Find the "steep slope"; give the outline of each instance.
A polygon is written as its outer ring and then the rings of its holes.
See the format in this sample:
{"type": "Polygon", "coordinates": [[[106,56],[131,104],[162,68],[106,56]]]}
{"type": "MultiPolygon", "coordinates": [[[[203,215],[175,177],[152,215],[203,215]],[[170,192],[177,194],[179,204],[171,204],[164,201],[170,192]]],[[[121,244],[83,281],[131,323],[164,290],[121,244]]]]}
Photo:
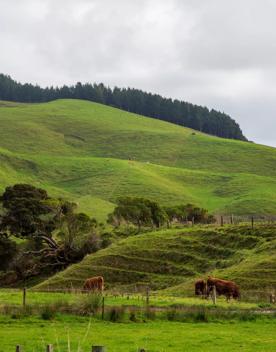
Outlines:
{"type": "Polygon", "coordinates": [[[192,293],[194,279],[208,274],[217,275],[221,277],[234,279],[240,285],[243,290],[257,290],[264,291],[276,287],[276,259],[275,255],[276,237],[276,226],[258,226],[253,230],[246,226],[237,227],[178,229],[147,233],[122,240],[108,248],[97,253],[86,257],[81,263],[72,266],[38,286],[40,288],[81,287],[86,278],[95,275],[104,275],[108,288],[123,288],[132,289],[140,285],[149,285],[154,289],[163,289],[170,286],[170,293],[192,293]]]}
{"type": "Polygon", "coordinates": [[[85,101],[71,100],[59,100],[50,103],[36,104],[23,104],[0,102],[0,189],[16,182],[29,182],[47,189],[54,195],[64,196],[79,202],[80,207],[102,220],[113,208],[117,198],[122,195],[145,196],[155,199],[164,204],[175,204],[181,202],[192,202],[216,212],[245,214],[246,213],[272,213],[276,211],[276,188],[275,177],[276,149],[250,143],[213,137],[165,122],[144,117],[102,105],[85,101]]]}

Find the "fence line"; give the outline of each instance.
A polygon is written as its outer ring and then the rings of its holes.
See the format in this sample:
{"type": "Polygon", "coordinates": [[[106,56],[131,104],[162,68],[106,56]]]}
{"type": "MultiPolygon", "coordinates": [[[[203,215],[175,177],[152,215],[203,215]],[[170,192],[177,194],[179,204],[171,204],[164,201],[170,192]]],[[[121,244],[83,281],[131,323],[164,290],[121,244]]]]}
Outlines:
{"type": "MultiPolygon", "coordinates": [[[[92,346],[91,352],[107,352],[107,348],[106,350],[105,346],[92,346]]],[[[54,345],[50,344],[49,343],[46,347],[46,352],[54,352],[54,345]]],[[[17,345],[15,351],[18,352],[23,352],[22,346],[21,345],[17,345]]],[[[138,352],[146,352],[146,350],[144,349],[138,349],[138,352]]]]}
{"type": "MultiPolygon", "coordinates": [[[[134,299],[144,302],[145,307],[149,307],[152,300],[162,300],[166,299],[166,301],[174,303],[179,299],[192,298],[196,298],[195,294],[186,294],[182,296],[167,296],[163,297],[157,292],[151,292],[148,286],[145,291],[139,292],[120,292],[122,293],[115,292],[95,293],[102,297],[101,304],[101,315],[104,320],[106,301],[108,297],[113,298],[126,298],[127,300],[134,299]]],[[[24,288],[21,290],[16,290],[18,293],[22,291],[22,305],[25,310],[28,300],[28,292],[33,293],[58,293],[75,295],[88,294],[94,293],[88,290],[76,289],[72,288],[68,289],[54,289],[50,290],[28,289],[24,288]]],[[[270,287],[272,288],[265,291],[245,291],[244,296],[244,302],[267,302],[272,304],[276,303],[276,287],[270,287]]]]}
{"type": "MultiPolygon", "coordinates": [[[[107,352],[107,350],[105,346],[92,346],[91,352],[107,352]]],[[[54,346],[51,344],[50,344],[46,346],[46,352],[54,352],[54,346]]],[[[18,345],[16,347],[16,352],[23,352],[22,346],[18,345]]],[[[147,351],[143,348],[138,348],[138,352],[145,352],[147,351]]]]}
{"type": "Polygon", "coordinates": [[[276,215],[256,215],[258,214],[252,215],[233,215],[235,214],[228,215],[222,214],[218,215],[218,214],[214,216],[216,220],[214,224],[217,225],[223,226],[227,224],[228,225],[234,225],[249,224],[253,229],[255,224],[268,224],[270,225],[275,224],[276,226],[276,215]]]}

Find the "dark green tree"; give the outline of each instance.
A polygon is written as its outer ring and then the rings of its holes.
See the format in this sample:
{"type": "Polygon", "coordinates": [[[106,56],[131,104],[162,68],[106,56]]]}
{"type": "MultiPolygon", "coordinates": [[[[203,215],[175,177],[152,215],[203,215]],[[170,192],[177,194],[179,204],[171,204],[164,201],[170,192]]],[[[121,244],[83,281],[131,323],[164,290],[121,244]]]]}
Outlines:
{"type": "Polygon", "coordinates": [[[127,223],[131,223],[139,228],[143,227],[152,226],[158,227],[162,226],[167,220],[167,214],[159,204],[153,201],[147,199],[141,198],[135,198],[127,197],[118,199],[117,205],[112,214],[109,215],[109,222],[118,227],[123,222],[127,223]]]}

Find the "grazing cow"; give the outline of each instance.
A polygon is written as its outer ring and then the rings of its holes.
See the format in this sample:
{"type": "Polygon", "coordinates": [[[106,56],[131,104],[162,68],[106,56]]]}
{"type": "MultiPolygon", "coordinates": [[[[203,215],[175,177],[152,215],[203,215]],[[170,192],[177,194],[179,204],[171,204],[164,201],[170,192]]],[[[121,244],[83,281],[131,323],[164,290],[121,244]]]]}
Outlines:
{"type": "Polygon", "coordinates": [[[207,296],[209,296],[214,286],[215,286],[216,290],[216,292],[218,296],[223,295],[226,297],[227,301],[229,301],[231,297],[235,299],[239,299],[240,295],[239,288],[234,282],[220,279],[211,277],[209,275],[207,282],[207,296]]]}
{"type": "Polygon", "coordinates": [[[104,289],[104,280],[102,276],[97,276],[99,277],[93,277],[86,280],[83,286],[83,290],[86,291],[98,292],[102,293],[104,289]]]}
{"type": "Polygon", "coordinates": [[[206,295],[206,284],[205,280],[201,279],[200,279],[195,282],[195,295],[199,296],[203,296],[202,297],[206,295]]]}

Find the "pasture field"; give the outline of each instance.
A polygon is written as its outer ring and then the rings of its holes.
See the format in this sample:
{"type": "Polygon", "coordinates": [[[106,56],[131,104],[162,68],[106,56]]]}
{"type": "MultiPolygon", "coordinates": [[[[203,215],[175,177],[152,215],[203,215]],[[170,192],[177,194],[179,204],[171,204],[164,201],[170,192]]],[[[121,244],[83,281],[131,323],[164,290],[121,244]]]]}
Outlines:
{"type": "Polygon", "coordinates": [[[269,293],[274,291],[276,287],[276,229],[275,224],[270,225],[258,225],[253,229],[247,225],[240,226],[210,227],[204,227],[196,226],[192,228],[161,230],[134,235],[116,242],[109,247],[87,256],[78,264],[73,265],[36,286],[37,289],[81,288],[85,279],[93,276],[102,275],[105,279],[107,289],[130,292],[140,287],[145,291],[145,286],[149,285],[153,291],[163,290],[163,296],[192,296],[194,292],[194,281],[198,278],[210,275],[235,281],[240,286],[243,300],[249,295],[258,299],[268,297],[269,293]]]}
{"type": "Polygon", "coordinates": [[[243,322],[239,321],[208,323],[184,323],[160,321],[150,321],[142,323],[115,323],[98,321],[88,317],[79,317],[67,315],[58,315],[52,321],[44,320],[38,317],[18,317],[0,316],[0,352],[15,352],[15,345],[20,344],[25,352],[44,352],[46,344],[54,343],[55,351],[62,352],[85,352],[91,351],[91,345],[105,345],[108,352],[137,352],[138,348],[144,347],[147,352],[180,352],[221,351],[226,352],[230,351],[253,352],[274,352],[276,344],[276,320],[263,319],[254,321],[243,322]]]}
{"type": "Polygon", "coordinates": [[[59,100],[41,104],[27,104],[0,102],[0,189],[19,182],[29,183],[47,189],[52,196],[64,197],[78,202],[81,210],[87,212],[101,221],[105,220],[108,213],[112,211],[117,198],[124,195],[135,196],[145,196],[167,205],[190,202],[206,208],[211,212],[230,214],[271,214],[276,212],[276,192],[275,177],[276,149],[251,143],[224,139],[208,135],[166,122],[148,118],[91,102],[78,100],[59,100]]]}

